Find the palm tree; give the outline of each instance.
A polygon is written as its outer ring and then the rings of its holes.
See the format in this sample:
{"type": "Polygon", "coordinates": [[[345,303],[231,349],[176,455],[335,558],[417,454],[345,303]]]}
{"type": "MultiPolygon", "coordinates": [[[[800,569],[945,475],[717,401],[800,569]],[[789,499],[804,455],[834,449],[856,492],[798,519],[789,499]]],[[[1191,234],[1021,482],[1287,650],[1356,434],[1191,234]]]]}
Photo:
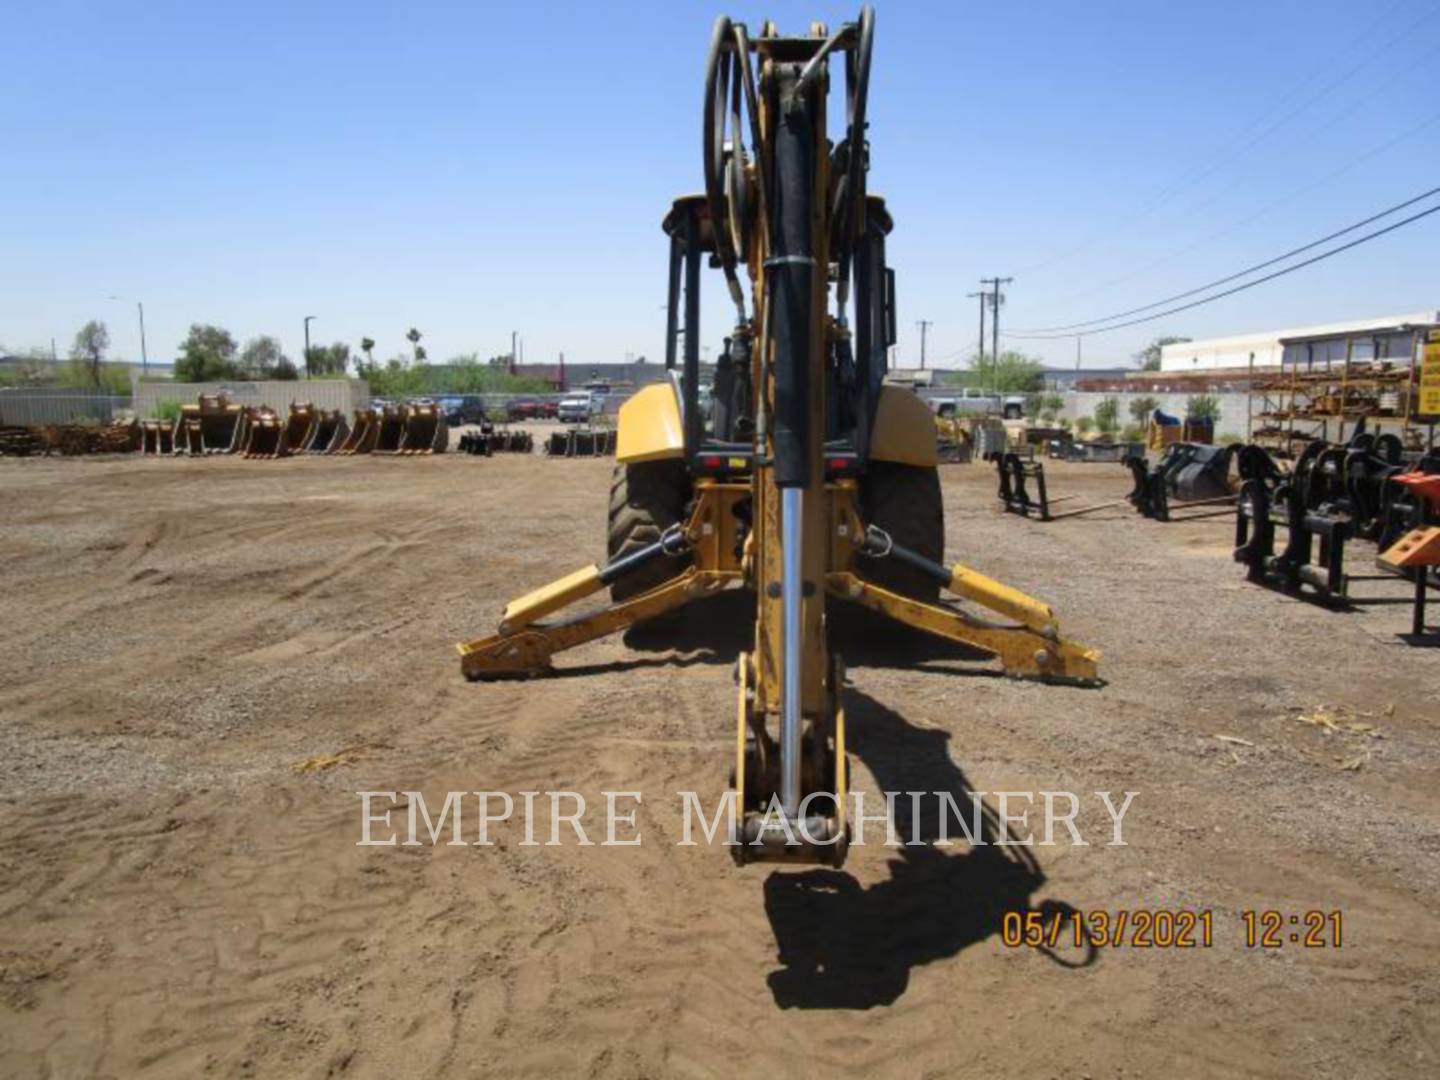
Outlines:
{"type": "Polygon", "coordinates": [[[411,343],[414,351],[414,360],[418,363],[421,358],[421,352],[419,347],[419,343],[422,337],[421,333],[417,328],[411,327],[408,331],[406,335],[407,340],[411,343]]]}
{"type": "Polygon", "coordinates": [[[361,350],[365,353],[367,360],[367,366],[373,367],[373,349],[376,344],[374,340],[368,337],[363,337],[360,346],[361,350]]]}

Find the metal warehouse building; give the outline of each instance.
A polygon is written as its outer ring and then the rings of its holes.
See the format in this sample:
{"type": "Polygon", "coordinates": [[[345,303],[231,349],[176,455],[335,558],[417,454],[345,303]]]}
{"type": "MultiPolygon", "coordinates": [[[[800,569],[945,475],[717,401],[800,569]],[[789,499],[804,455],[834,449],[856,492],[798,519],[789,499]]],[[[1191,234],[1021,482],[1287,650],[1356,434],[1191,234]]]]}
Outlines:
{"type": "Polygon", "coordinates": [[[1431,310],[1415,313],[1193,341],[1163,346],[1161,354],[1161,372],[1174,374],[1229,369],[1279,368],[1285,358],[1284,341],[1353,338],[1359,335],[1369,339],[1368,355],[1355,355],[1353,359],[1391,358],[1408,360],[1413,327],[1440,323],[1440,312],[1431,310]]]}

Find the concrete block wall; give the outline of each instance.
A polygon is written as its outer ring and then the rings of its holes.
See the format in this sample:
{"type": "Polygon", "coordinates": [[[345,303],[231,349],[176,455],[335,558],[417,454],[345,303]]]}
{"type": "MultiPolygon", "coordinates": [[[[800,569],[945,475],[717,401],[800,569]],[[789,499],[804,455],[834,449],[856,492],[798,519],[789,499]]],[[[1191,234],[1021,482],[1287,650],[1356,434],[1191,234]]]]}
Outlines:
{"type": "MultiPolygon", "coordinates": [[[[1083,391],[1073,391],[1059,395],[1065,400],[1065,407],[1060,411],[1059,416],[1073,421],[1086,416],[1093,418],[1095,410],[1106,398],[1114,397],[1119,403],[1118,419],[1122,429],[1132,423],[1129,410],[1130,402],[1141,397],[1154,398],[1162,412],[1184,419],[1189,394],[1120,392],[1110,393],[1083,391]]],[[[1247,423],[1248,394],[1230,392],[1210,395],[1218,399],[1220,409],[1215,426],[1216,434],[1229,433],[1248,438],[1250,433],[1247,423]]]]}

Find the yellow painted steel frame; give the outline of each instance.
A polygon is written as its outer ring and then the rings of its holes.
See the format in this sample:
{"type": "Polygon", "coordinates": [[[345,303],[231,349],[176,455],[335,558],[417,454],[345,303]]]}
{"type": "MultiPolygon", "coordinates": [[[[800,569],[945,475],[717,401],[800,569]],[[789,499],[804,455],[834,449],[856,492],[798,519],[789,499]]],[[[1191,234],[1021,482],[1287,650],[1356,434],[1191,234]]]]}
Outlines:
{"type": "MultiPolygon", "coordinates": [[[[692,552],[692,565],[671,581],[622,603],[551,624],[539,620],[604,589],[600,568],[593,564],[508,603],[496,634],[457,646],[465,675],[475,678],[524,677],[548,671],[554,654],[634,625],[743,580],[754,582],[754,533],[741,545],[737,504],[751,496],[751,483],[697,480],[695,504],[684,531],[692,552]]],[[[845,479],[826,484],[829,541],[825,579],[827,594],[863,606],[930,634],[995,655],[1007,676],[1081,682],[1096,681],[1099,653],[1060,637],[1057,618],[1047,605],[963,565],[951,566],[947,590],[1013,622],[996,625],[956,609],[914,600],[866,581],[854,571],[854,560],[866,532],[858,511],[857,482],[845,479]]],[[[745,691],[758,692],[752,673],[746,669],[745,691]]],[[[832,675],[826,690],[839,691],[832,675]]]]}
{"type": "Polygon", "coordinates": [[[553,654],[624,629],[739,581],[742,575],[734,504],[750,494],[749,484],[697,481],[695,505],[684,532],[692,551],[692,565],[672,580],[627,601],[555,623],[543,624],[538,620],[604,589],[601,568],[592,564],[508,603],[495,635],[457,645],[464,674],[471,678],[523,677],[541,674],[550,668],[553,654]]]}
{"type": "MultiPolygon", "coordinates": [[[[927,633],[994,654],[1008,676],[1088,683],[1097,681],[1099,652],[1060,638],[1057,631],[1043,632],[1024,625],[1004,626],[977,620],[959,611],[917,601],[876,586],[847,571],[827,574],[827,591],[834,596],[849,600],[927,633]]],[[[955,567],[957,574],[966,568],[955,567]]]]}

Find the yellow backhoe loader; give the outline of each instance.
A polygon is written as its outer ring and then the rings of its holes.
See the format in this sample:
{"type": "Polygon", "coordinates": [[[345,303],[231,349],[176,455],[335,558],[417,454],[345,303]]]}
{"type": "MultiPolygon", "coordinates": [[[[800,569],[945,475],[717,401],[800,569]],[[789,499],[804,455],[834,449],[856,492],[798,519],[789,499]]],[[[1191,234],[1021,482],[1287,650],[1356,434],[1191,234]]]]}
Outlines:
{"type": "Polygon", "coordinates": [[[739,657],[731,850],[738,859],[842,864],[849,841],[842,662],[829,646],[827,603],[852,602],[930,634],[991,653],[1012,676],[1094,682],[1098,653],[1063,639],[1049,607],[966,566],[946,566],[934,418],[913,392],[883,383],[888,347],[895,341],[895,279],[884,258],[891,219],[882,200],[867,193],[866,111],[875,17],[867,7],[855,23],[784,37],[768,22],[753,40],[743,25],[722,17],[715,25],[706,67],[703,118],[704,192],[676,200],[662,224],[670,246],[667,367],[673,379],[640,390],[620,410],[606,565],[587,567],[508,604],[495,634],[458,646],[465,675],[480,679],[543,675],[555,654],[730,587],[747,587],[755,596],[754,646],[739,657]],[[702,410],[700,380],[700,278],[706,260],[721,269],[736,316],[702,410]],[[827,124],[832,65],[843,69],[841,124],[833,145],[827,124]],[[563,608],[608,587],[612,603],[598,610],[544,622],[563,608]],[[939,598],[942,589],[1001,618],[983,617],[939,598]]]}

